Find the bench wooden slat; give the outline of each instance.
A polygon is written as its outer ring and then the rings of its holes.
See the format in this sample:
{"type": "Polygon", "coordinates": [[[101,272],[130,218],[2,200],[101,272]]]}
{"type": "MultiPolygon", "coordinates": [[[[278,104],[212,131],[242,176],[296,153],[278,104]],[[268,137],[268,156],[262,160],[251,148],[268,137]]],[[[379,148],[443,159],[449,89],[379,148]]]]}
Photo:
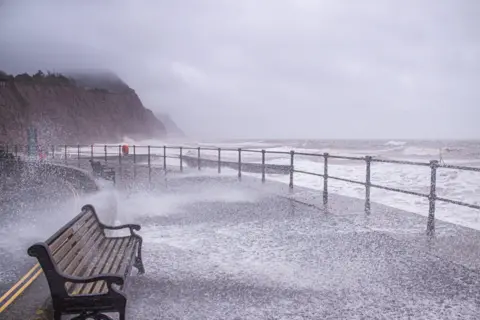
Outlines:
{"type": "Polygon", "coordinates": [[[100,230],[91,235],[91,236],[68,266],[66,266],[63,272],[70,275],[79,276],[81,273],[83,268],[90,262],[91,262],[91,258],[95,255],[97,250],[100,246],[104,236],[101,230],[100,230]]]}
{"type": "Polygon", "coordinates": [[[58,238],[49,246],[51,251],[55,253],[68,239],[69,238],[74,235],[74,230],[71,228],[69,228],[58,238]]]}
{"type": "Polygon", "coordinates": [[[122,260],[123,255],[131,239],[130,237],[126,238],[123,238],[121,241],[120,247],[118,248],[116,253],[115,255],[108,266],[109,267],[102,272],[106,273],[115,273],[115,272],[119,265],[122,260]]]}
{"type": "MultiPolygon", "coordinates": [[[[90,274],[86,274],[83,276],[90,276],[96,274],[101,274],[100,270],[102,269],[110,255],[111,255],[114,244],[115,246],[115,242],[108,238],[108,244],[106,248],[106,251],[101,255],[100,259],[93,269],[92,269],[90,274]]],[[[92,282],[87,284],[80,290],[81,294],[89,294],[95,283],[96,282],[92,282]]]]}
{"type": "MultiPolygon", "coordinates": [[[[86,221],[81,226],[77,227],[77,229],[72,236],[68,238],[54,254],[53,257],[55,259],[56,263],[60,263],[68,252],[72,249],[75,245],[83,236],[87,232],[90,227],[95,226],[95,219],[93,218],[86,221]]],[[[75,225],[71,227],[73,228],[75,226],[75,225]]]]}
{"type": "Polygon", "coordinates": [[[74,234],[76,230],[74,226],[78,224],[84,224],[86,220],[90,219],[93,215],[92,213],[88,213],[84,215],[78,220],[60,236],[49,245],[50,249],[52,252],[56,252],[64,243],[66,241],[74,234]]]}
{"type": "Polygon", "coordinates": [[[60,269],[68,274],[68,272],[66,272],[66,268],[71,265],[73,260],[78,258],[82,256],[82,249],[89,248],[85,246],[87,242],[92,246],[96,247],[98,244],[94,242],[93,243],[89,242],[93,238],[103,234],[103,231],[98,226],[94,225],[82,236],[80,240],[75,243],[61,261],[58,262],[58,266],[60,269]]]}
{"type": "Polygon", "coordinates": [[[124,261],[126,257],[126,253],[131,250],[131,246],[134,241],[135,240],[130,237],[125,239],[127,240],[123,243],[119,253],[116,258],[112,266],[108,272],[110,273],[117,274],[119,269],[120,269],[122,261],[124,261]]]}
{"type": "MultiPolygon", "coordinates": [[[[110,243],[109,238],[104,238],[101,243],[91,261],[84,260],[85,264],[83,269],[82,267],[83,272],[76,274],[76,276],[83,277],[87,277],[94,273],[94,270],[107,250],[110,243]]],[[[85,284],[76,284],[70,290],[70,294],[73,295],[83,292],[83,288],[87,285],[85,284]]]]}
{"type": "MultiPolygon", "coordinates": [[[[106,273],[117,274],[117,271],[119,268],[123,259],[125,252],[129,244],[132,240],[132,239],[133,238],[129,237],[128,238],[124,238],[118,251],[114,258],[114,259],[110,265],[110,267],[104,271],[106,273]]],[[[106,289],[106,284],[102,284],[104,285],[100,288],[100,292],[104,292],[102,291],[106,289]]]]}
{"type": "Polygon", "coordinates": [[[132,241],[127,249],[124,253],[124,256],[120,265],[117,271],[118,274],[125,275],[129,273],[128,267],[131,265],[130,262],[137,250],[138,242],[139,241],[132,241]]]}
{"type": "MultiPolygon", "coordinates": [[[[106,261],[103,267],[99,273],[102,274],[108,273],[111,268],[113,263],[118,255],[122,246],[126,239],[124,238],[120,238],[115,240],[115,242],[114,247],[113,247],[109,257],[106,261]]],[[[92,289],[91,293],[98,293],[105,292],[102,290],[106,290],[106,282],[97,282],[92,289]]]]}
{"type": "MultiPolygon", "coordinates": [[[[80,277],[86,270],[89,266],[93,264],[93,260],[96,250],[93,246],[78,262],[77,264],[73,264],[69,267],[68,274],[74,276],[80,277]]],[[[76,294],[81,290],[82,284],[74,284],[67,281],[65,288],[70,296],[76,294]]],[[[99,239],[100,243],[104,239],[99,239]]]]}

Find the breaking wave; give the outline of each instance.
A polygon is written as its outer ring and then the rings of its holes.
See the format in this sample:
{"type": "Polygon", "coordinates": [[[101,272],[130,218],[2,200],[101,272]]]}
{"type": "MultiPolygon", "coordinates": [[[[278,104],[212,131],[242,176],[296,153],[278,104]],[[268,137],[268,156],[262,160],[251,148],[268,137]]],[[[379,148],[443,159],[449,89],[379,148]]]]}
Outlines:
{"type": "Polygon", "coordinates": [[[407,144],[407,142],[405,141],[400,141],[392,140],[385,143],[386,146],[403,146],[407,144]]]}

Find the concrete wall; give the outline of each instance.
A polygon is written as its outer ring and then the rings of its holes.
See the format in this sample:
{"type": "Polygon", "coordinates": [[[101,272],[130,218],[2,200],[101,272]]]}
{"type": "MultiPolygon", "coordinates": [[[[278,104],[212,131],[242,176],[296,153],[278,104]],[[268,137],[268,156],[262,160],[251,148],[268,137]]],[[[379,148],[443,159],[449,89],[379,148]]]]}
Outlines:
{"type": "Polygon", "coordinates": [[[99,188],[93,176],[87,171],[75,167],[45,162],[32,161],[32,162],[27,161],[21,163],[18,169],[23,181],[28,183],[28,180],[44,179],[47,176],[55,176],[69,183],[76,191],[84,193],[98,191],[99,188]]]}

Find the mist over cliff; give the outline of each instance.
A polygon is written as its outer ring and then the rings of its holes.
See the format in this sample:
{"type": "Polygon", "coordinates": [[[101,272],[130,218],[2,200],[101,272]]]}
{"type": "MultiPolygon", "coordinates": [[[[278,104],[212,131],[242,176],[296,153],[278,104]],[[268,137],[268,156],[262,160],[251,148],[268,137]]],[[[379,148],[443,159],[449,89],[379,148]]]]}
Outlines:
{"type": "Polygon", "coordinates": [[[169,114],[165,113],[155,113],[155,116],[162,122],[165,127],[167,133],[167,137],[170,138],[184,138],[187,136],[186,135],[182,129],[178,127],[178,126],[174,121],[169,114]]]}

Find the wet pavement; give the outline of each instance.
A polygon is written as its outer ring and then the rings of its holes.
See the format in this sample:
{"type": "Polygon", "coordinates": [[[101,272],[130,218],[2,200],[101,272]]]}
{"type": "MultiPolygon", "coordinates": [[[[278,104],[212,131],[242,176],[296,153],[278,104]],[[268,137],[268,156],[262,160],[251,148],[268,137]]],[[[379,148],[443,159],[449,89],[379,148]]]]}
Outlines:
{"type": "MultiPolygon", "coordinates": [[[[438,242],[426,241],[424,218],[383,206],[372,205],[372,214],[367,218],[363,212],[363,201],[331,195],[327,212],[321,207],[321,195],[306,189],[296,188],[291,192],[279,183],[262,184],[245,176],[240,183],[234,177],[187,173],[183,175],[169,175],[149,193],[131,190],[120,196],[117,223],[135,222],[142,225],[141,234],[144,238],[143,256],[147,274],[130,276],[127,312],[128,319],[405,319],[478,319],[480,312],[480,275],[476,267],[479,251],[460,240],[453,246],[444,239],[476,239],[477,231],[439,223],[438,242]],[[454,251],[464,251],[459,257],[447,253],[454,251]]],[[[38,297],[50,295],[41,277],[25,294],[20,305],[38,305],[38,297]]]]}
{"type": "Polygon", "coordinates": [[[238,184],[233,180],[202,177],[169,180],[169,189],[162,192],[194,194],[211,190],[211,199],[201,197],[157,216],[153,213],[135,220],[143,225],[145,263],[147,275],[132,277],[128,314],[130,319],[477,319],[480,311],[480,274],[475,271],[422,250],[404,239],[398,239],[359,222],[358,215],[354,210],[326,214],[323,210],[283,197],[249,187],[247,183],[238,184]]]}

